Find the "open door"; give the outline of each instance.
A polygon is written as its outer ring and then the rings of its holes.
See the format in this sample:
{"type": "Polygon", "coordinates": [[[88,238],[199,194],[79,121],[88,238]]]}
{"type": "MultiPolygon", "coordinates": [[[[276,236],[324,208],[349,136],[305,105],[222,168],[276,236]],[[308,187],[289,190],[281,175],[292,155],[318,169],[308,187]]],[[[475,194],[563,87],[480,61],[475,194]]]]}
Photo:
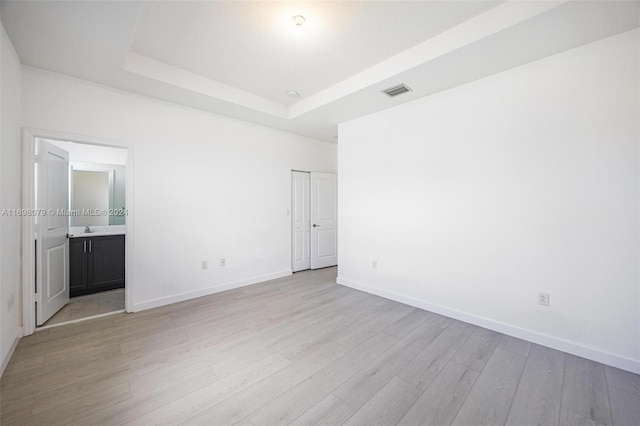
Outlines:
{"type": "Polygon", "coordinates": [[[292,171],[292,271],[295,272],[308,269],[310,268],[310,201],[309,197],[310,183],[310,174],[307,172],[292,171]]]}
{"type": "Polygon", "coordinates": [[[69,226],[67,211],[69,207],[69,153],[43,140],[38,139],[38,150],[36,172],[36,211],[44,213],[36,217],[36,325],[41,326],[69,301],[69,262],[68,258],[69,248],[68,236],[69,226]]]}
{"type": "Polygon", "coordinates": [[[311,172],[311,183],[311,269],[317,269],[337,265],[337,179],[335,174],[329,173],[323,173],[311,172]]]}

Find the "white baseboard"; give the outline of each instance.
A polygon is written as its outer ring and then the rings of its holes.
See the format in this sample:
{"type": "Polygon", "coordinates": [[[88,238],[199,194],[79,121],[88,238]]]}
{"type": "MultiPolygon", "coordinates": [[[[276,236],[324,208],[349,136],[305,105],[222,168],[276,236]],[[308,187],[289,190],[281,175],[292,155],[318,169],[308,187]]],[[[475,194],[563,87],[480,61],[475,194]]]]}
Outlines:
{"type": "Polygon", "coordinates": [[[0,377],[2,376],[11,359],[12,356],[22,336],[22,327],[18,328],[16,336],[6,356],[2,361],[2,362],[0,366],[0,377]]]}
{"type": "Polygon", "coordinates": [[[635,373],[640,375],[640,360],[630,358],[618,355],[534,331],[515,326],[488,318],[475,315],[454,309],[384,290],[338,276],[336,283],[349,287],[402,303],[495,331],[541,345],[635,373]]]}
{"type": "Polygon", "coordinates": [[[290,269],[273,273],[249,278],[244,280],[216,285],[216,286],[204,289],[179,294],[155,299],[139,303],[133,303],[133,312],[136,312],[176,303],[204,296],[237,288],[242,287],[292,275],[292,270],[290,269]]]}

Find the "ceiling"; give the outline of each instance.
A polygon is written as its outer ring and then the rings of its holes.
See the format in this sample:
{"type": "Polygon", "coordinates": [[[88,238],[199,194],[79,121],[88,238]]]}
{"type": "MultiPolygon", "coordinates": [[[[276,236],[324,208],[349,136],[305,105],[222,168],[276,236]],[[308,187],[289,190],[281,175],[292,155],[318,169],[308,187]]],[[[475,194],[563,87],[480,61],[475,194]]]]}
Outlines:
{"type": "Polygon", "coordinates": [[[1,19],[24,65],[41,68],[113,87],[335,143],[339,123],[462,84],[640,26],[640,3],[636,1],[352,1],[54,1],[1,1],[1,19]],[[413,91],[391,99],[380,91],[400,83],[406,83],[413,91]],[[290,19],[295,15],[305,16],[304,26],[297,29],[290,19]],[[291,89],[299,93],[297,99],[286,95],[291,89]]]}

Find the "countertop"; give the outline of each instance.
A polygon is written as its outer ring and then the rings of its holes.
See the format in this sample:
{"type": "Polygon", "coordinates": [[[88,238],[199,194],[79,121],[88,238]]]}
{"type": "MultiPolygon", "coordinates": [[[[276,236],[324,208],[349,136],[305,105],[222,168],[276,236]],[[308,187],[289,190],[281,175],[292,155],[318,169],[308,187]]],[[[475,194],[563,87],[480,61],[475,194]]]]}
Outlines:
{"type": "Polygon", "coordinates": [[[90,227],[91,232],[88,233],[84,232],[85,227],[69,227],[69,238],[78,238],[95,237],[104,236],[121,235],[125,235],[126,231],[126,227],[123,225],[115,225],[111,226],[98,226],[90,227]]]}

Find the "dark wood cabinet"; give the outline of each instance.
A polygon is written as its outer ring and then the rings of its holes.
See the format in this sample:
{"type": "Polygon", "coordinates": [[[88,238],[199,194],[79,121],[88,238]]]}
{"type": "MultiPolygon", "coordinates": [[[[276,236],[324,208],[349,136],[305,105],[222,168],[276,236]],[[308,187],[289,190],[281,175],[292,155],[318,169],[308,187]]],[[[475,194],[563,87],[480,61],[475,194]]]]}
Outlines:
{"type": "Polygon", "coordinates": [[[82,294],[86,294],[82,291],[87,289],[87,257],[86,248],[89,238],[74,238],[70,239],[69,248],[69,256],[70,262],[69,269],[70,291],[70,296],[73,297],[82,294]]]}
{"type": "Polygon", "coordinates": [[[124,287],[125,281],[125,235],[110,235],[105,236],[74,238],[70,240],[69,252],[70,266],[70,293],[71,297],[124,287]]]}

